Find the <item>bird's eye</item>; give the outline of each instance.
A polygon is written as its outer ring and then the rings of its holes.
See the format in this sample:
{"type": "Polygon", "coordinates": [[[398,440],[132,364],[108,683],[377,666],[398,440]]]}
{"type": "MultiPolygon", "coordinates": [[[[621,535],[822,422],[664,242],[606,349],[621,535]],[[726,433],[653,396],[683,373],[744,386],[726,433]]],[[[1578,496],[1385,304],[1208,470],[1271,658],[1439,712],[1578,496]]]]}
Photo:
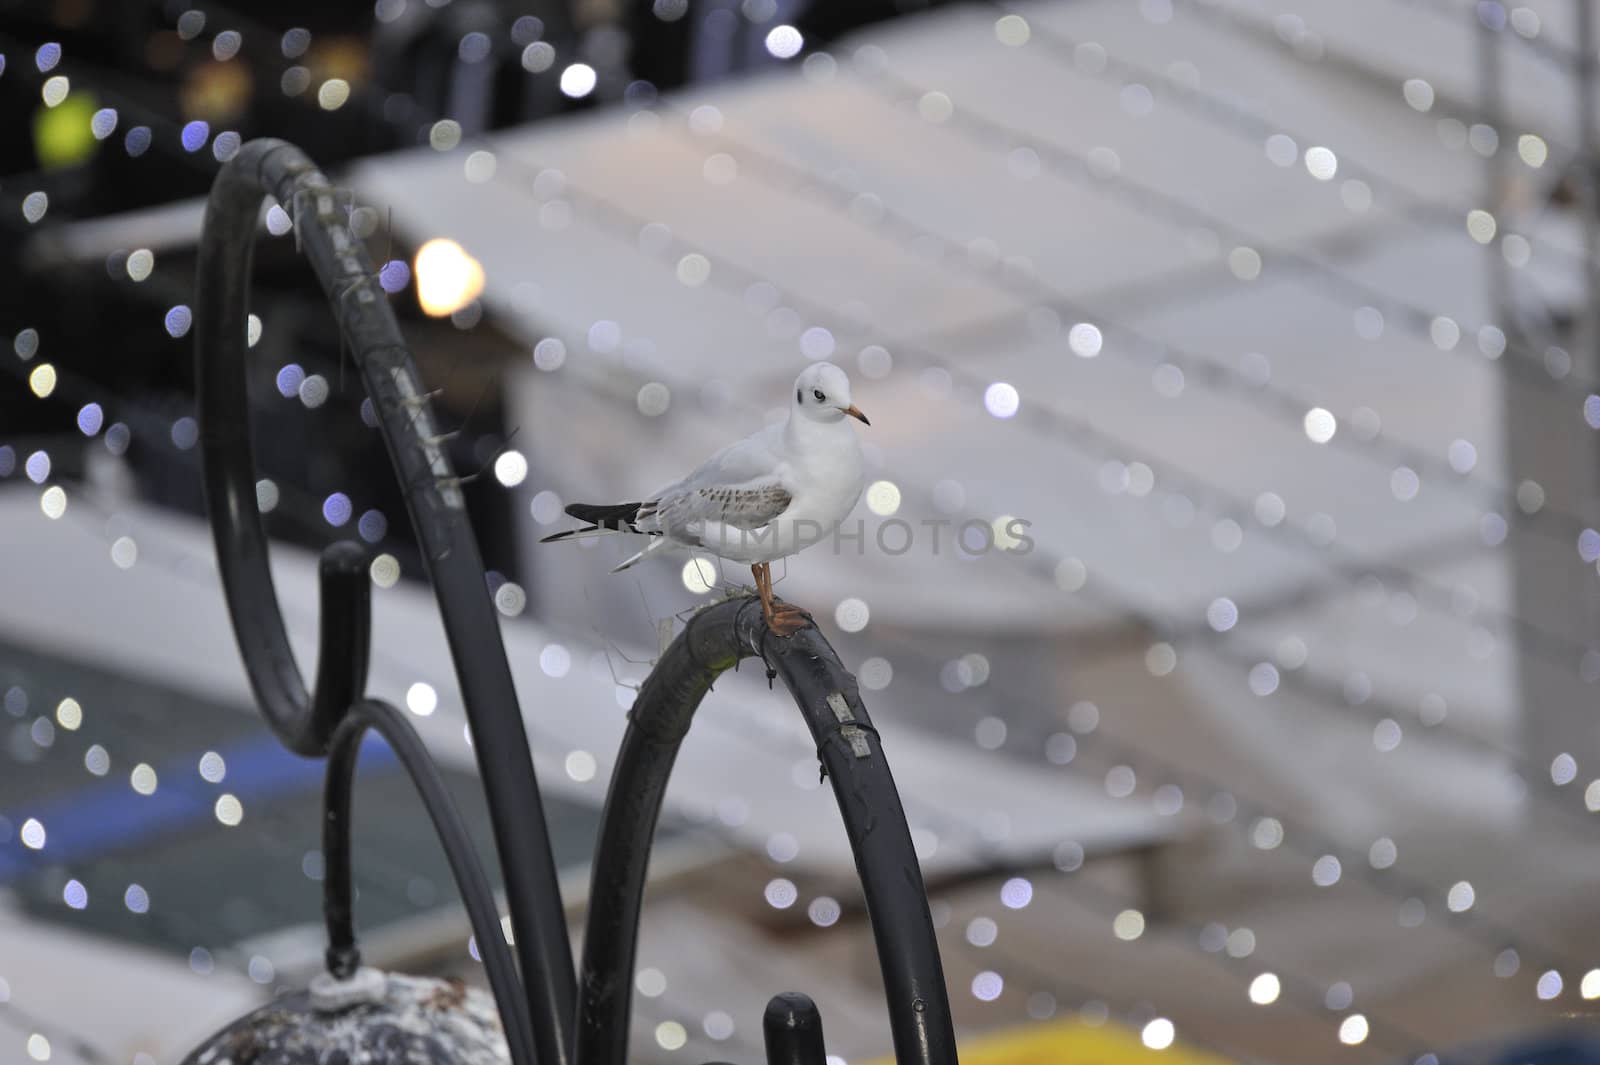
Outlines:
{"type": "Polygon", "coordinates": [[[813,395],[818,402],[823,402],[826,398],[824,394],[821,390],[813,390],[813,395]]]}

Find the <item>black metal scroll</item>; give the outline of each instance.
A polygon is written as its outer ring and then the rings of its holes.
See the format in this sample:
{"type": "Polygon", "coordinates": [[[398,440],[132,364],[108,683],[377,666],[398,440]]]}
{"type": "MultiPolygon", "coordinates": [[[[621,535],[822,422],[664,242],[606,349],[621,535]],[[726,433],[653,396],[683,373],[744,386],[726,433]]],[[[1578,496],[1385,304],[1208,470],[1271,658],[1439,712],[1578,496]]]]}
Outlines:
{"type": "MultiPolygon", "coordinates": [[[[567,1065],[575,997],[571,952],[545,820],[526,734],[459,482],[439,445],[427,397],[367,252],[348,230],[347,205],[300,149],[279,140],[256,140],[245,145],[221,170],[210,193],[199,252],[196,310],[197,383],[206,493],[230,615],[258,705],[281,741],[297,754],[325,755],[345,710],[364,693],[365,653],[356,654],[357,636],[366,632],[341,605],[348,599],[325,578],[317,689],[309,697],[291,652],[268,566],[267,540],[257,507],[246,388],[246,328],[253,245],[262,203],[269,194],[288,210],[374,405],[438,600],[471,729],[502,865],[532,1035],[540,1065],[567,1065]]],[[[366,580],[366,573],[338,567],[334,582],[366,580]]],[[[492,938],[479,930],[480,947],[492,938]]]]}
{"type": "MultiPolygon", "coordinates": [[[[354,772],[361,738],[376,729],[392,747],[424,802],[463,895],[515,1065],[625,1065],[633,967],[649,852],[668,777],[695,710],[717,675],[747,656],[759,657],[788,688],[808,724],[841,811],[863,886],[884,980],[895,1052],[900,1065],[955,1065],[957,1057],[947,994],[922,879],[896,788],[854,679],[814,627],[782,639],[769,633],[755,597],[730,599],[700,611],[665,653],[638,696],[612,776],[594,861],[579,994],[544,813],[508,664],[457,477],[442,450],[427,396],[365,249],[347,228],[348,204],[297,147],[259,139],[243,146],[218,174],[208,202],[200,247],[195,322],[198,395],[206,494],[227,604],[256,701],[279,740],[299,755],[328,758],[325,799],[327,964],[335,979],[354,975],[360,960],[354,930],[350,834],[354,772]],[[369,576],[363,551],[354,544],[332,544],[321,556],[319,656],[315,690],[308,692],[291,651],[268,565],[268,543],[257,506],[246,388],[246,326],[252,251],[261,204],[270,195],[289,211],[377,413],[440,608],[472,734],[508,898],[516,955],[505,943],[488,879],[428,752],[403,714],[365,694],[371,629],[369,576]]],[[[764,1020],[769,1062],[820,1065],[824,1058],[820,1014],[804,995],[775,996],[764,1020]]]]}

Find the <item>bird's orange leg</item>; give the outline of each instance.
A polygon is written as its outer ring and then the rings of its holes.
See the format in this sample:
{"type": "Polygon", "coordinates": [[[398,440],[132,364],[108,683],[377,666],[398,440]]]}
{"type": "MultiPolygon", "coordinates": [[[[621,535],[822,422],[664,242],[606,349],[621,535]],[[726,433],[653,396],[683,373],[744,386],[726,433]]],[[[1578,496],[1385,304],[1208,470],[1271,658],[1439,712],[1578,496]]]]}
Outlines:
{"type": "Polygon", "coordinates": [[[767,563],[752,564],[751,568],[757,593],[761,601],[764,619],[770,623],[773,609],[771,598],[771,592],[767,577],[767,563]]]}
{"type": "Polygon", "coordinates": [[[764,619],[771,631],[780,636],[789,636],[811,622],[811,617],[806,611],[792,604],[774,602],[770,563],[761,563],[751,567],[756,583],[757,591],[761,599],[764,619]]]}

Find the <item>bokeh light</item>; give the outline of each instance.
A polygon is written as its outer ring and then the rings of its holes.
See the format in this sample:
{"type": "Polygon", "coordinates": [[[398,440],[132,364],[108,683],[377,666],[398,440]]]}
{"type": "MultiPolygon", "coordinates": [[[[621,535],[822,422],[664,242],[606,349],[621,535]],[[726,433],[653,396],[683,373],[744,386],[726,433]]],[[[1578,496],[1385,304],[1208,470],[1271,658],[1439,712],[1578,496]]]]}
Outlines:
{"type": "Polygon", "coordinates": [[[781,59],[789,59],[799,54],[804,45],[803,37],[797,29],[790,25],[781,25],[769,30],[765,38],[765,47],[772,56],[781,59]]]}
{"type": "Polygon", "coordinates": [[[434,687],[424,682],[419,681],[412,684],[407,691],[405,699],[406,706],[413,714],[423,717],[429,716],[434,713],[438,705],[438,697],[434,687]]]}
{"type": "Polygon", "coordinates": [[[1176,1031],[1173,1022],[1166,1018],[1158,1017],[1147,1022],[1142,1029],[1140,1034],[1141,1042],[1148,1048],[1155,1050],[1163,1050],[1171,1046],[1175,1039],[1176,1031]]]}
{"type": "Polygon", "coordinates": [[[424,243],[414,257],[414,273],[419,304],[424,313],[434,317],[446,317],[475,300],[483,290],[485,279],[483,267],[456,242],[445,238],[437,238],[424,243]]]}
{"type": "Polygon", "coordinates": [[[580,98],[587,96],[593,91],[597,83],[597,75],[594,68],[584,63],[574,63],[564,69],[560,77],[560,87],[562,92],[569,97],[580,98]]]}
{"type": "Polygon", "coordinates": [[[1279,978],[1274,973],[1266,972],[1258,975],[1251,982],[1248,989],[1248,996],[1251,1002],[1258,1005],[1270,1005],[1278,1000],[1281,989],[1279,978]]]}

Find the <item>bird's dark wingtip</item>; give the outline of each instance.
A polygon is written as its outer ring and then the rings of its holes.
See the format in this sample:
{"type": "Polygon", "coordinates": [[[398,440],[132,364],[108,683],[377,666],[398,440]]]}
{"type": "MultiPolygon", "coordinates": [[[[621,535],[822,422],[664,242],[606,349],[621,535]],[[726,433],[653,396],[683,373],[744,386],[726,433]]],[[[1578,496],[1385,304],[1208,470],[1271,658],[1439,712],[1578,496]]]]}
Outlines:
{"type": "Polygon", "coordinates": [[[588,526],[590,527],[558,532],[544,537],[539,540],[539,543],[548,543],[562,541],[584,533],[597,531],[598,526],[588,526]]]}
{"type": "Polygon", "coordinates": [[[564,509],[567,514],[582,521],[606,528],[617,528],[619,524],[625,524],[634,521],[642,505],[641,501],[617,504],[601,505],[578,503],[568,504],[564,509]]]}

